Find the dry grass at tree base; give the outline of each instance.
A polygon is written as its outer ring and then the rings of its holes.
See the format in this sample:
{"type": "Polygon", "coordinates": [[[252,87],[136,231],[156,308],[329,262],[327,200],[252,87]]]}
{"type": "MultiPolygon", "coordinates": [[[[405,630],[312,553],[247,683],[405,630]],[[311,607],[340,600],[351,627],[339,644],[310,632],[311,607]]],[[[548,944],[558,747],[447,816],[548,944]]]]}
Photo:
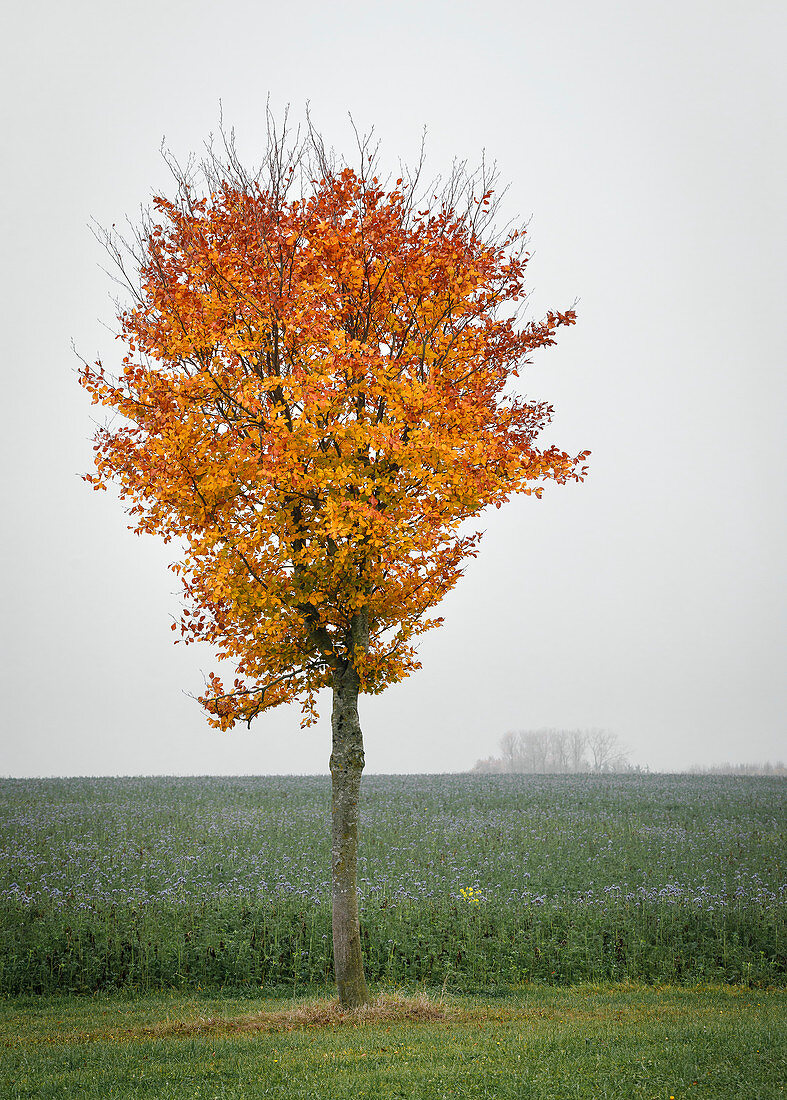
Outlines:
{"type": "Polygon", "coordinates": [[[159,1024],[140,1029],[138,1035],[142,1038],[155,1038],[172,1036],[223,1035],[263,1032],[273,1033],[316,1028],[356,1027],[365,1024],[417,1022],[436,1022],[457,1015],[457,1010],[422,993],[410,996],[396,993],[381,993],[370,1003],[355,1009],[343,1008],[337,1000],[317,1000],[279,1011],[265,1011],[233,1018],[209,1017],[185,1021],[166,1020],[159,1024]]]}

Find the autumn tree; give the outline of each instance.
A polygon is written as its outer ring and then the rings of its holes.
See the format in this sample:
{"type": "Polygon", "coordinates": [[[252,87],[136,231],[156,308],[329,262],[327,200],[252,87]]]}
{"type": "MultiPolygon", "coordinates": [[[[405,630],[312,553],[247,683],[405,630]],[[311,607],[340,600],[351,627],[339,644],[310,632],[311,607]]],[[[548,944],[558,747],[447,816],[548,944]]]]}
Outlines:
{"type": "Polygon", "coordinates": [[[334,966],[341,1004],[355,1007],[368,999],[361,954],[356,878],[359,788],[365,758],[357,705],[360,692],[377,693],[419,667],[414,640],[442,620],[429,614],[456,582],[481,537],[465,522],[518,492],[540,494],[544,482],[582,478],[584,457],[535,444],[552,408],[520,397],[511,383],[534,350],[553,343],[557,329],[576,320],[571,310],[526,323],[517,320],[527,259],[524,230],[496,231],[493,177],[456,167],[447,182],[424,193],[419,170],[383,184],[368,140],[360,140],[356,168],[332,159],[311,127],[295,142],[269,124],[268,148],[259,171],[244,170],[230,137],[198,166],[168,160],[175,178],[174,197],[158,196],[129,239],[110,231],[102,238],[131,294],[117,317],[126,355],[114,376],[100,362],[82,365],[79,379],[94,401],[121,415],[96,432],[94,489],[115,481],[137,532],[155,533],[183,548],[173,567],[183,584],[182,638],[207,642],[235,671],[231,682],[212,672],[200,700],[212,726],[225,731],[280,704],[301,701],[304,725],[316,720],[316,695],[325,687],[332,692],[332,857],[334,966]]]}

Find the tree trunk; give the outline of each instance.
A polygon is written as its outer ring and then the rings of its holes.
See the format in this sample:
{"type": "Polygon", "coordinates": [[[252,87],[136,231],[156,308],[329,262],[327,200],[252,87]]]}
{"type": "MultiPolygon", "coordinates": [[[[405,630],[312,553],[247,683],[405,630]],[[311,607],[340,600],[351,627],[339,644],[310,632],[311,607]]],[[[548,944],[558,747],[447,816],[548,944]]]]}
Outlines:
{"type": "Polygon", "coordinates": [[[330,768],[332,776],[332,867],[333,913],[332,925],[335,974],[340,1002],[343,1007],[352,1008],[368,1003],[370,999],[363,968],[357,890],[357,855],[360,782],[364,763],[363,743],[357,707],[360,680],[351,662],[343,671],[335,671],[333,678],[332,749],[330,768]]]}

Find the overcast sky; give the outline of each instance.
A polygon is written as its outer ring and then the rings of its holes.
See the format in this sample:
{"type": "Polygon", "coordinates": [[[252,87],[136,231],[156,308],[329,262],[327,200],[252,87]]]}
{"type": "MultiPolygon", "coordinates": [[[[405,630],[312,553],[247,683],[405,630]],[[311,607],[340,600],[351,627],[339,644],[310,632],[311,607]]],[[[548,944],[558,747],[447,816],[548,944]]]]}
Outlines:
{"type": "Polygon", "coordinates": [[[326,772],[329,752],[329,699],[318,726],[301,732],[296,708],[273,710],[247,731],[211,732],[193,700],[212,664],[209,651],[173,645],[170,623],[179,606],[170,546],[134,536],[116,496],[91,492],[78,475],[90,469],[94,409],[76,381],[72,339],[83,356],[117,364],[110,282],[88,221],[119,222],[169,183],[159,152],[162,137],[179,157],[199,148],[223,111],[249,161],[262,149],[266,97],[279,117],[288,102],[297,116],[308,99],[315,122],[335,148],[352,153],[351,112],[360,130],[376,127],[384,168],[414,161],[426,126],[428,171],[445,172],[454,157],[496,160],[509,188],[503,212],[530,220],[532,317],[579,302],[577,322],[522,375],[522,390],[557,410],[543,441],[593,453],[585,484],[547,488],[542,502],[523,497],[480,519],[486,533],[479,556],[442,607],[445,626],[423,637],[421,672],[361,705],[369,772],[461,771],[492,752],[508,729],[605,727],[619,734],[635,762],[661,771],[698,763],[785,758],[784,414],[785,408],[785,8],[782,1],[577,2],[276,2],[140,0],[134,4],[48,0],[17,5],[5,13],[2,51],[3,169],[2,691],[0,776],[326,772]]]}

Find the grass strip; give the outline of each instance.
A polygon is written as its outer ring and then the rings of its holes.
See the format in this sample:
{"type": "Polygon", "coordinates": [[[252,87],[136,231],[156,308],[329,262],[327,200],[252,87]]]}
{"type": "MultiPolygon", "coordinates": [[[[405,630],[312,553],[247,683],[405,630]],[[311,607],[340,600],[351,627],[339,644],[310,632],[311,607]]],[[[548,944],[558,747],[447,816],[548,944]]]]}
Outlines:
{"type": "Polygon", "coordinates": [[[345,1013],[325,998],[252,1000],[218,995],[151,994],[76,998],[11,998],[0,1001],[0,1093],[4,1098],[155,1097],[165,1100],[238,1100],[274,1096],[287,1100],[327,1097],[352,1100],[368,1097],[480,1097],[555,1100],[625,1097],[661,1100],[690,1098],[764,1100],[784,1096],[787,1076],[787,993],[783,990],[749,990],[738,986],[658,987],[626,986],[529,987],[500,997],[452,997],[387,994],[362,1013],[345,1013]]]}

